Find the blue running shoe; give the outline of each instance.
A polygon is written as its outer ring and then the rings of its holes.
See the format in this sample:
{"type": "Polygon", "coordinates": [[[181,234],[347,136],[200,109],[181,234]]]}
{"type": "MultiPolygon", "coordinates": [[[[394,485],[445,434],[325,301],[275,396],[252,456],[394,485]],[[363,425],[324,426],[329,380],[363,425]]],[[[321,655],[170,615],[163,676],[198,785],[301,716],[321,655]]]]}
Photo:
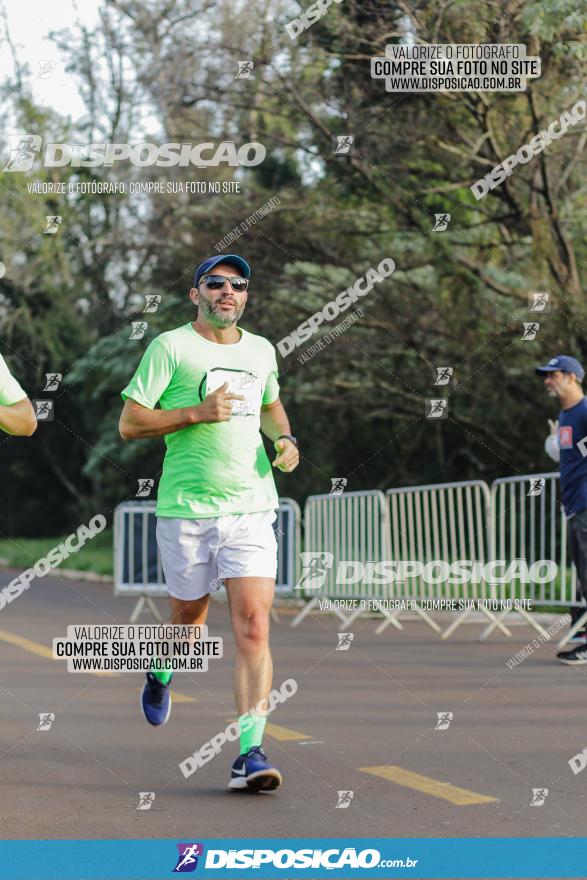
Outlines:
{"type": "Polygon", "coordinates": [[[262,791],[270,791],[278,788],[282,783],[282,776],[276,768],[270,765],[262,747],[258,746],[249,749],[247,753],[239,755],[233,764],[228,788],[235,790],[246,790],[255,792],[262,791]]]}
{"type": "Polygon", "coordinates": [[[146,673],[146,681],[141,696],[141,706],[144,716],[148,723],[154,726],[160,726],[165,724],[168,720],[170,715],[171,709],[170,683],[166,684],[161,683],[152,672],[146,673]]]}

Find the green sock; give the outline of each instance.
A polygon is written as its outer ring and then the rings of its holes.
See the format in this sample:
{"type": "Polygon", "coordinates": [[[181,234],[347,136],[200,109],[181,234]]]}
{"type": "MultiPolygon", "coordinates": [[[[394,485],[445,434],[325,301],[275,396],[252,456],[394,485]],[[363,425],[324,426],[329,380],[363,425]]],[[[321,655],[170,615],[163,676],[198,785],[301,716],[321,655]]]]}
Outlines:
{"type": "Polygon", "coordinates": [[[161,683],[165,685],[169,683],[173,675],[173,672],[160,668],[162,662],[158,659],[154,659],[152,662],[150,671],[161,683]]]}
{"type": "Polygon", "coordinates": [[[240,730],[240,754],[244,754],[254,747],[261,746],[263,738],[266,722],[266,716],[247,712],[239,717],[238,721],[240,730]]]}

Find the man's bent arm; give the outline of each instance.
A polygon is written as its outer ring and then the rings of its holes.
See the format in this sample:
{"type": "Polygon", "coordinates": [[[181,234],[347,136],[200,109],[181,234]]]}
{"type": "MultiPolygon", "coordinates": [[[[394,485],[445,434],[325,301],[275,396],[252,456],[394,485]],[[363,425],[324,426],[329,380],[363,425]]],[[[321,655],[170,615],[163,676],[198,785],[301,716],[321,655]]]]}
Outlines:
{"type": "Polygon", "coordinates": [[[278,399],[271,404],[262,407],[261,416],[261,430],[271,441],[275,441],[281,435],[291,434],[291,430],[288,418],[282,402],[278,399]]]}
{"type": "Polygon", "coordinates": [[[194,424],[198,421],[195,411],[198,407],[192,406],[170,410],[150,409],[141,405],[129,398],[125,401],[119,423],[119,432],[123,440],[129,440],[161,436],[172,433],[194,424]]]}
{"type": "Polygon", "coordinates": [[[37,421],[34,409],[29,399],[25,398],[12,405],[0,405],[0,429],[11,435],[30,436],[34,433],[37,427],[37,421]]]}

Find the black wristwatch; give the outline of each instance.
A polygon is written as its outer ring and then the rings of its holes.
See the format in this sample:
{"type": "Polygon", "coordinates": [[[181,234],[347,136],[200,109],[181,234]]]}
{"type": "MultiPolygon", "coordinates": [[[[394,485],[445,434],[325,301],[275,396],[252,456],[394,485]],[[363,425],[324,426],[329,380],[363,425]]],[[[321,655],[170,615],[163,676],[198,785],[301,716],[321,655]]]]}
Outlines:
{"type": "Polygon", "coordinates": [[[298,443],[297,438],[291,435],[281,435],[273,442],[276,442],[281,439],[287,439],[290,441],[298,448],[298,443]]]}

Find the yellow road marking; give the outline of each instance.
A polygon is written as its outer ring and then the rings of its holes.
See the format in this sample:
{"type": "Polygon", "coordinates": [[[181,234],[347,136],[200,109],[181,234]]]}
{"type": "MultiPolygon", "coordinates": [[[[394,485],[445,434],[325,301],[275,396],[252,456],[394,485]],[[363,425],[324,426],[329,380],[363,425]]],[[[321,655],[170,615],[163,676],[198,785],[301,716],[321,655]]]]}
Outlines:
{"type": "Polygon", "coordinates": [[[196,702],[197,698],[191,696],[185,695],[179,692],[171,690],[171,697],[173,701],[179,703],[196,702]]]}
{"type": "MultiPolygon", "coordinates": [[[[50,660],[55,660],[60,658],[54,658],[51,648],[21,636],[0,629],[0,640],[19,647],[29,652],[50,660]]],[[[119,673],[108,671],[95,671],[87,674],[99,676],[117,676],[119,673]]]]}
{"type": "Polygon", "coordinates": [[[384,766],[358,768],[363,772],[378,776],[401,785],[420,791],[426,794],[446,800],[456,805],[461,806],[485,803],[496,802],[500,799],[483,795],[407,770],[395,765],[382,765],[384,766]]]}
{"type": "MultiPolygon", "coordinates": [[[[289,741],[306,740],[310,738],[309,735],[281,726],[270,723],[266,723],[265,732],[270,736],[280,741],[289,741]]],[[[237,720],[234,718],[227,718],[226,721],[232,723],[237,720]]]]}
{"type": "Polygon", "coordinates": [[[309,738],[307,734],[281,726],[270,723],[267,723],[265,730],[268,735],[278,740],[283,741],[305,740],[309,738]]]}

